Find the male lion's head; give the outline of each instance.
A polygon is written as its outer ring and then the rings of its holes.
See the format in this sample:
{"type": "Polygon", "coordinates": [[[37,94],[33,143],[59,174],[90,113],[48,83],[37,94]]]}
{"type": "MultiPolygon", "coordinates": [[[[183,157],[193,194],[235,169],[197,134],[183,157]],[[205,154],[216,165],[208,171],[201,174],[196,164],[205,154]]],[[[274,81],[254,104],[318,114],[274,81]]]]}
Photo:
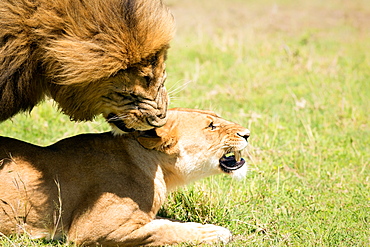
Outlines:
{"type": "Polygon", "coordinates": [[[164,83],[166,78],[165,65],[166,53],[174,31],[174,23],[173,18],[166,7],[162,5],[161,1],[155,0],[146,1],[142,0],[86,0],[82,1],[66,0],[76,6],[64,6],[68,15],[64,17],[63,23],[69,23],[62,30],[66,33],[55,40],[50,40],[46,45],[48,65],[52,65],[52,69],[48,69],[49,74],[54,78],[54,85],[50,93],[65,113],[77,120],[89,120],[96,115],[102,113],[109,123],[123,132],[129,132],[135,130],[144,130],[165,125],[168,98],[164,83]]]}
{"type": "Polygon", "coordinates": [[[0,121],[8,118],[20,111],[29,110],[46,94],[51,96],[58,104],[61,110],[75,120],[80,121],[91,120],[96,116],[102,114],[118,131],[129,132],[133,130],[144,130],[163,125],[166,121],[166,114],[168,99],[164,83],[166,78],[165,65],[166,53],[174,33],[174,20],[168,9],[158,0],[30,0],[18,1],[4,0],[0,5],[2,12],[0,19],[0,27],[4,27],[4,31],[0,36],[0,80],[0,88],[5,92],[0,95],[0,121]]]}

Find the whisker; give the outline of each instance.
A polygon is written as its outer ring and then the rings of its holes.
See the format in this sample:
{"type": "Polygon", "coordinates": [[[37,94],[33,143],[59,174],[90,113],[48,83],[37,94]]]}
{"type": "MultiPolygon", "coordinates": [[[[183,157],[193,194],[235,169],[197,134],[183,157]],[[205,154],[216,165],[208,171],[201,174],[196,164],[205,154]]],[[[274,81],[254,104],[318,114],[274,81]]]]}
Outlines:
{"type": "Polygon", "coordinates": [[[171,102],[179,100],[185,98],[183,97],[177,97],[169,96],[171,102]]]}
{"type": "Polygon", "coordinates": [[[122,119],[129,118],[129,114],[125,113],[123,113],[118,115],[117,114],[117,118],[122,119]]]}
{"type": "Polygon", "coordinates": [[[176,83],[168,90],[168,94],[170,95],[174,95],[180,92],[186,88],[188,84],[192,82],[193,81],[189,80],[187,81],[178,87],[174,88],[176,86],[177,86],[180,81],[176,83]]]}
{"type": "Polygon", "coordinates": [[[183,80],[179,80],[168,89],[168,91],[172,91],[176,86],[177,88],[177,85],[181,82],[185,80],[186,79],[181,79],[183,80]]]}
{"type": "Polygon", "coordinates": [[[128,116],[127,114],[119,114],[121,115],[116,115],[112,117],[107,119],[107,121],[110,121],[121,120],[129,117],[128,116]]]}

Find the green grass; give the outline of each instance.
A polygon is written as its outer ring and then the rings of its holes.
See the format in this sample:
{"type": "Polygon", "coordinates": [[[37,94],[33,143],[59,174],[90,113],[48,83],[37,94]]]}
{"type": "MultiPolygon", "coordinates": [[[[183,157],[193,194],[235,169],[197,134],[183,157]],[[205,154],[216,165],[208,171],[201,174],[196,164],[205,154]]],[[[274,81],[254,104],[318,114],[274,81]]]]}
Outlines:
{"type": "MultiPolygon", "coordinates": [[[[171,92],[171,107],[186,107],[215,110],[225,118],[239,123],[251,129],[249,153],[250,172],[246,180],[238,183],[225,176],[212,177],[197,182],[170,195],[160,214],[181,220],[215,224],[227,227],[235,234],[235,240],[226,246],[370,246],[370,48],[370,5],[367,0],[349,1],[330,0],[324,1],[263,0],[193,1],[167,0],[177,20],[178,30],[169,53],[167,87],[171,92]]],[[[30,116],[20,115],[0,125],[0,134],[44,145],[81,132],[99,132],[110,128],[100,119],[92,123],[72,123],[48,102],[36,107],[30,116]]],[[[21,236],[12,239],[0,238],[0,246],[69,246],[64,243],[33,242],[21,236]]]]}

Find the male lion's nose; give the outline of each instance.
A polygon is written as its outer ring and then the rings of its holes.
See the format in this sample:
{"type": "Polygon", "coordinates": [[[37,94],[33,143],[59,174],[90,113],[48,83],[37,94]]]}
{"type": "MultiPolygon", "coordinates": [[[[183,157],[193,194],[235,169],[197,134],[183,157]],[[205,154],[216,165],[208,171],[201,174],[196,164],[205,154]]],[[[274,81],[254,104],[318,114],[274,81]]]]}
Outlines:
{"type": "Polygon", "coordinates": [[[250,135],[250,131],[249,130],[245,130],[241,132],[236,133],[238,134],[237,135],[245,139],[246,141],[248,139],[250,135]]]}
{"type": "Polygon", "coordinates": [[[158,114],[157,116],[151,116],[147,117],[147,120],[148,124],[154,127],[162,127],[167,121],[166,113],[162,114],[158,114]]]}

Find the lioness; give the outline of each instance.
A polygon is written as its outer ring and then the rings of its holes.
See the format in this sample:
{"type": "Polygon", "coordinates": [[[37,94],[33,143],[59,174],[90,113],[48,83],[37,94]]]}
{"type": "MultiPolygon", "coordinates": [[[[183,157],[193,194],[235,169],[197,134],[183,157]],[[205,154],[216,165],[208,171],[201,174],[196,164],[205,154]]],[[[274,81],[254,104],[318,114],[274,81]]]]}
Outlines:
{"type": "Polygon", "coordinates": [[[173,17],[166,6],[159,0],[0,0],[0,122],[12,117],[19,112],[29,111],[47,96],[53,98],[63,112],[78,121],[92,120],[96,116],[103,114],[117,132],[127,132],[137,130],[145,130],[161,126],[165,123],[168,99],[164,83],[166,78],[165,65],[166,53],[169,47],[169,42],[173,38],[175,26],[173,17]]]}
{"type": "Polygon", "coordinates": [[[241,152],[246,146],[250,132],[241,126],[223,119],[211,112],[177,108],[169,111],[169,121],[162,127],[149,131],[132,133],[122,136],[115,136],[110,133],[96,134],[84,134],[62,140],[48,147],[41,147],[5,137],[0,137],[0,232],[7,235],[14,233],[25,232],[33,238],[57,238],[66,233],[68,241],[84,245],[109,245],[132,246],[140,245],[153,246],[178,243],[186,241],[195,242],[228,242],[231,238],[231,233],[225,228],[213,225],[204,225],[197,223],[182,223],[164,219],[156,219],[156,214],[166,198],[166,193],[177,187],[207,176],[224,173],[236,176],[244,175],[246,171],[245,161],[241,157],[241,152]]]}

